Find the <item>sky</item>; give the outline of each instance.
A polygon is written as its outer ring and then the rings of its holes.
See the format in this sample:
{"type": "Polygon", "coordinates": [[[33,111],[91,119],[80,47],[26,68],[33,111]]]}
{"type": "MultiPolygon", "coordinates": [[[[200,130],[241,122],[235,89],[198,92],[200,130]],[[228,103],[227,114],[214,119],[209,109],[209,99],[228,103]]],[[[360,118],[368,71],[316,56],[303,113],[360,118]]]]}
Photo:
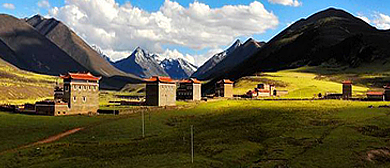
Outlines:
{"type": "Polygon", "coordinates": [[[114,61],[124,58],[130,55],[136,47],[140,47],[152,53],[156,53],[164,58],[183,58],[199,66],[216,53],[220,52],[227,48],[238,39],[244,42],[249,38],[253,38],[258,41],[268,41],[295,21],[331,7],[342,9],[362,19],[378,29],[390,29],[390,1],[376,0],[290,0],[180,0],[155,0],[151,1],[139,0],[0,0],[0,12],[20,18],[24,18],[39,14],[45,17],[54,17],[67,25],[88,43],[99,48],[114,61]]]}

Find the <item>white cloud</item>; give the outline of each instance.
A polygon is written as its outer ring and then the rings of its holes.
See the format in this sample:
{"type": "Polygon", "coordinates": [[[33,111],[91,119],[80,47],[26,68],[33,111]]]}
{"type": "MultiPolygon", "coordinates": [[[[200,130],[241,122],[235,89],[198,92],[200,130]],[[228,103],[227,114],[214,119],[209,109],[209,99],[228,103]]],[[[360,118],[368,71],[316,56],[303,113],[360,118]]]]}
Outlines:
{"type": "Polygon", "coordinates": [[[115,51],[111,49],[106,49],[101,51],[106,55],[110,57],[111,61],[115,61],[114,62],[124,58],[125,57],[130,56],[132,52],[133,51],[115,51]]]}
{"type": "Polygon", "coordinates": [[[180,58],[186,60],[193,64],[195,64],[195,60],[194,57],[188,54],[184,55],[175,49],[173,50],[166,49],[165,52],[158,54],[159,55],[163,57],[164,58],[177,58],[175,59],[180,58]]]}
{"type": "Polygon", "coordinates": [[[358,13],[356,17],[361,19],[366,22],[366,23],[371,24],[371,23],[370,19],[363,15],[364,14],[358,13]]]}
{"type": "Polygon", "coordinates": [[[195,60],[196,65],[199,66],[203,65],[203,64],[213,56],[218,53],[222,52],[224,50],[220,48],[212,48],[214,49],[209,49],[206,53],[202,54],[196,55],[193,56],[195,60]]]}
{"type": "Polygon", "coordinates": [[[37,2],[38,7],[43,8],[50,8],[50,4],[48,0],[41,0],[37,2]]]}
{"type": "Polygon", "coordinates": [[[372,15],[371,19],[365,16],[360,13],[356,14],[358,15],[357,17],[370,24],[378,29],[382,29],[385,30],[390,29],[390,16],[387,15],[382,13],[376,12],[372,15]]]}
{"type": "Polygon", "coordinates": [[[243,36],[250,36],[263,33],[269,29],[276,28],[279,23],[278,19],[272,12],[265,9],[262,3],[255,1],[247,5],[228,5],[218,8],[212,8],[206,4],[195,1],[187,7],[183,7],[179,3],[168,0],[165,1],[158,11],[154,12],[149,12],[133,6],[129,3],[120,5],[113,0],[66,0],[64,7],[53,7],[48,14],[64,22],[89,43],[98,45],[104,50],[110,50],[119,52],[130,51],[139,46],[153,53],[165,53],[164,45],[174,45],[195,50],[199,50],[207,48],[218,48],[228,42],[233,41],[236,37],[243,36]]]}
{"type": "Polygon", "coordinates": [[[290,6],[297,7],[302,5],[302,2],[300,2],[297,0],[268,0],[268,2],[275,4],[279,4],[287,6],[290,6]]]}
{"type": "Polygon", "coordinates": [[[376,18],[372,21],[375,26],[379,29],[390,29],[390,16],[380,13],[376,13],[375,17],[376,18]]]}
{"type": "Polygon", "coordinates": [[[11,3],[4,3],[3,2],[2,7],[7,9],[14,10],[15,9],[15,5],[11,3]]]}

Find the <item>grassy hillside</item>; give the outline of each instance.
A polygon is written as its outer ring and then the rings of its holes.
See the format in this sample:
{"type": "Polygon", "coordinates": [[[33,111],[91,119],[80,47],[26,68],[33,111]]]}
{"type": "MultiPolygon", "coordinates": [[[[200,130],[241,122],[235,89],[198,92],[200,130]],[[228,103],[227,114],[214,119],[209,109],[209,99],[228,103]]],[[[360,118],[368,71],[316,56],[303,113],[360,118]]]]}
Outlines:
{"type": "MultiPolygon", "coordinates": [[[[0,134],[9,136],[9,138],[18,140],[36,136],[36,132],[48,132],[47,128],[51,128],[47,121],[63,123],[59,126],[73,125],[74,119],[90,124],[88,128],[59,141],[53,143],[6,153],[0,156],[0,167],[140,167],[273,167],[277,166],[298,167],[390,167],[389,156],[386,152],[389,144],[390,114],[388,109],[376,107],[387,103],[381,102],[326,101],[242,101],[231,101],[205,102],[194,108],[168,111],[151,112],[150,118],[146,112],[146,138],[141,137],[141,117],[139,113],[127,116],[112,116],[117,119],[109,122],[103,117],[45,117],[14,115],[1,115],[0,119],[2,123],[9,120],[23,120],[23,126],[18,127],[6,126],[0,126],[0,134]],[[191,161],[190,134],[190,125],[194,125],[194,146],[195,156],[193,165],[191,161]],[[31,129],[36,131],[25,131],[21,134],[11,134],[10,131],[19,132],[27,128],[31,129]],[[102,121],[97,124],[92,123],[97,120],[102,121]],[[375,108],[366,108],[373,104],[375,108]],[[382,155],[379,151],[386,151],[382,155]]],[[[7,141],[7,145],[16,144],[16,141],[7,141]]]]}
{"type": "MultiPolygon", "coordinates": [[[[271,83],[275,84],[277,89],[285,90],[289,90],[289,94],[285,97],[294,98],[310,98],[319,93],[325,94],[326,93],[340,93],[343,91],[341,81],[351,79],[347,76],[340,75],[336,76],[332,74],[333,78],[330,76],[318,75],[313,73],[307,72],[308,67],[298,68],[299,69],[286,70],[270,73],[263,73],[257,76],[252,76],[244,77],[237,81],[234,88],[234,94],[245,94],[248,90],[252,90],[260,83],[271,83]]],[[[368,88],[361,84],[353,85],[353,94],[356,96],[364,96],[368,88]]]]}
{"type": "Polygon", "coordinates": [[[0,59],[0,104],[7,103],[17,104],[21,104],[25,102],[29,102],[33,103],[37,100],[52,97],[53,93],[53,88],[55,84],[57,77],[45,75],[41,75],[21,70],[7,63],[0,59]]]}

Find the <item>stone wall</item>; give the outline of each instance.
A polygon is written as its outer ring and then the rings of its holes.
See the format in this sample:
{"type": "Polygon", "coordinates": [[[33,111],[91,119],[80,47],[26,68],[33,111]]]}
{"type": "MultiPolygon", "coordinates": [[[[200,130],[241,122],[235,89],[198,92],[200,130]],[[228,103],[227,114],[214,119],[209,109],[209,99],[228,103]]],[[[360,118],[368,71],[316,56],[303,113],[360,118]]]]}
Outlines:
{"type": "MultiPolygon", "coordinates": [[[[70,115],[75,114],[83,114],[96,113],[99,108],[99,88],[97,83],[85,83],[80,82],[76,83],[72,83],[70,84],[69,95],[70,95],[67,101],[69,102],[69,109],[70,107],[69,113],[70,115]]],[[[64,97],[66,97],[66,94],[64,94],[64,97]]]]}
{"type": "Polygon", "coordinates": [[[176,104],[176,84],[173,84],[159,83],[159,106],[175,106],[176,104]]]}

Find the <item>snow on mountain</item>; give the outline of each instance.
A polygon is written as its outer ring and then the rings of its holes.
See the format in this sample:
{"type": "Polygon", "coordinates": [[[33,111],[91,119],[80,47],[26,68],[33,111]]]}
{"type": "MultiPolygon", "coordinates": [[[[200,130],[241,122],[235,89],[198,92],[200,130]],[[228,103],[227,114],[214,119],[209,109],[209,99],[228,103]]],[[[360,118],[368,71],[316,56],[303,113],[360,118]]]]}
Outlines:
{"type": "Polygon", "coordinates": [[[196,66],[181,58],[174,59],[172,58],[165,58],[158,55],[150,53],[142,48],[138,47],[130,56],[121,60],[114,62],[113,65],[122,71],[134,74],[144,78],[148,78],[152,76],[169,76],[175,79],[181,79],[188,78],[192,73],[196,71],[197,67],[196,66]]]}
{"type": "Polygon", "coordinates": [[[106,60],[111,64],[113,64],[113,61],[111,61],[110,57],[109,57],[104,53],[100,47],[96,45],[92,45],[91,47],[102,57],[106,60]]]}
{"type": "Polygon", "coordinates": [[[157,57],[159,57],[154,54],[150,54],[145,50],[139,47],[137,47],[133,52],[131,55],[126,58],[120,60],[113,63],[114,66],[123,71],[129,73],[131,73],[143,78],[148,78],[154,76],[168,76],[168,75],[160,65],[159,65],[157,57]]]}
{"type": "Polygon", "coordinates": [[[165,58],[160,64],[160,66],[164,68],[164,69],[168,74],[171,78],[178,79],[184,79],[190,77],[191,74],[196,71],[197,67],[196,66],[181,58],[174,59],[170,58],[165,58]]]}

